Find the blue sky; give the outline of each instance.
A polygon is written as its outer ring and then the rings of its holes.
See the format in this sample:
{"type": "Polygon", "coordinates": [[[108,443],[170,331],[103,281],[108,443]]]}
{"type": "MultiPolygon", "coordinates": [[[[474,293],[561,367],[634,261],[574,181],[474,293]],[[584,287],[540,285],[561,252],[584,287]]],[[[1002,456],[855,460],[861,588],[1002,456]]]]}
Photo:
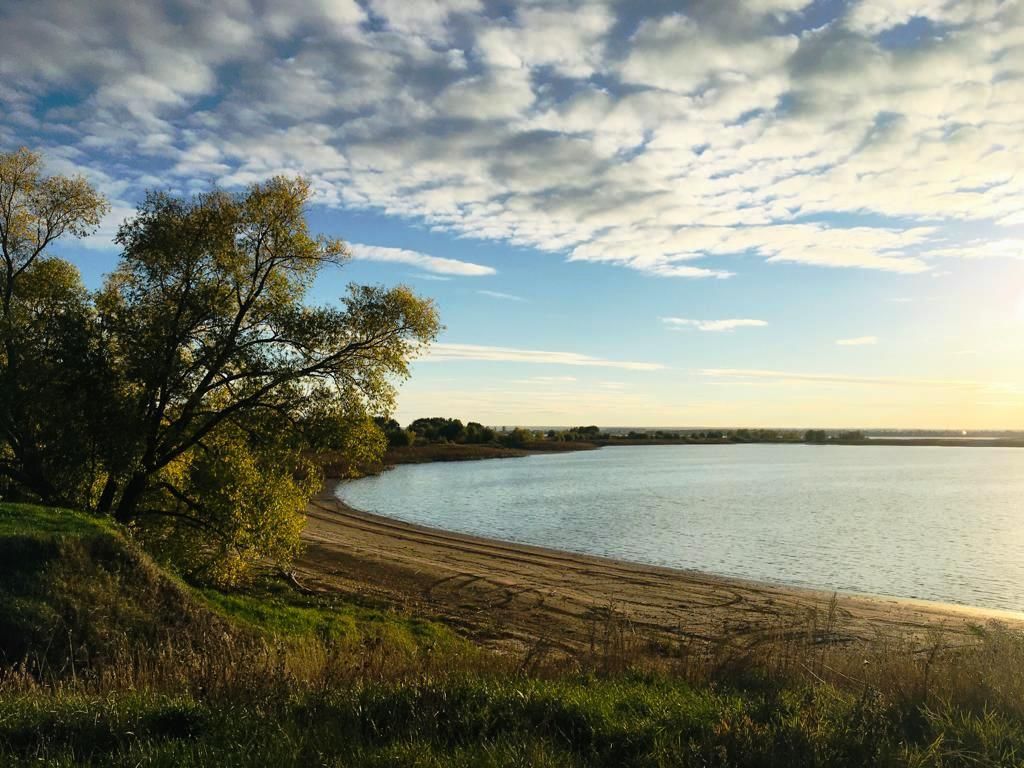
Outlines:
{"type": "Polygon", "coordinates": [[[110,236],[149,187],[187,194],[217,185],[234,189],[278,173],[305,173],[317,190],[310,223],[353,244],[353,262],[319,280],[313,298],[333,302],[348,282],[408,283],[437,301],[447,330],[400,391],[398,418],[448,414],[495,424],[718,425],[1024,428],[1024,6],[1018,0],[760,0],[704,2],[486,2],[482,0],[302,0],[281,11],[251,0],[149,2],[9,0],[0,11],[0,149],[26,145],[42,150],[54,172],[83,172],[113,200],[114,211],[95,237],[58,247],[95,287],[117,258],[110,236]]]}

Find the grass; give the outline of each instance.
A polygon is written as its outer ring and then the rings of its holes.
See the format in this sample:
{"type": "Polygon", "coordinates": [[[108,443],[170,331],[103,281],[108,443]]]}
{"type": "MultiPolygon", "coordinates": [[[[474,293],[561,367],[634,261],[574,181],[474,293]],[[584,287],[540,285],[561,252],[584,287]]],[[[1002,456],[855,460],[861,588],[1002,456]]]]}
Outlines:
{"type": "Polygon", "coordinates": [[[192,588],[160,569],[112,526],[76,512],[0,504],[0,765],[99,766],[894,766],[1024,766],[1024,638],[1000,627],[978,628],[975,638],[954,648],[940,636],[925,647],[897,641],[853,649],[821,642],[834,632],[835,615],[812,618],[804,635],[789,633],[744,655],[706,645],[663,648],[655,660],[635,642],[625,642],[621,621],[611,614],[596,631],[594,647],[569,658],[547,659],[540,648],[500,655],[478,648],[447,627],[391,608],[299,593],[270,575],[244,592],[228,594],[192,588]]]}
{"type": "Polygon", "coordinates": [[[1024,736],[1016,723],[993,714],[964,721],[946,712],[928,712],[909,728],[900,711],[874,697],[859,697],[829,689],[753,693],[694,689],[678,681],[577,679],[554,681],[478,677],[401,684],[363,683],[317,695],[304,693],[241,703],[203,700],[195,696],[127,693],[118,695],[32,694],[0,697],[0,751],[12,765],[145,765],[298,766],[302,765],[529,766],[893,766],[1020,765],[1024,736]]]}
{"type": "Polygon", "coordinates": [[[376,638],[407,649],[422,647],[469,647],[468,643],[443,624],[381,608],[365,606],[353,601],[300,595],[280,580],[267,577],[243,592],[226,593],[211,589],[202,590],[201,595],[215,611],[239,625],[246,626],[268,637],[316,638],[330,644],[352,641],[364,642],[376,638]]]}
{"type": "Polygon", "coordinates": [[[13,537],[53,537],[57,536],[78,537],[106,534],[111,534],[115,531],[109,520],[69,510],[28,504],[0,503],[0,537],[7,539],[13,537]]]}

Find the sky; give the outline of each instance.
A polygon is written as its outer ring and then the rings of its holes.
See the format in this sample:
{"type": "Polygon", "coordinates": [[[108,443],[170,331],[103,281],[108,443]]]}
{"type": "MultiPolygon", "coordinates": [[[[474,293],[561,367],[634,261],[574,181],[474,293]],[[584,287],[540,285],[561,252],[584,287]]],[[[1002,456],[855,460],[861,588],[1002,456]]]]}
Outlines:
{"type": "Polygon", "coordinates": [[[303,174],[313,181],[312,227],[349,242],[353,260],[318,279],[310,300],[334,303],[350,283],[408,284],[437,303],[446,330],[399,390],[398,419],[444,414],[494,425],[801,426],[987,429],[1024,427],[1024,0],[715,0],[693,1],[292,0],[286,4],[254,0],[5,0],[0,6],[0,151],[25,145],[44,152],[51,173],[82,173],[112,200],[112,210],[96,235],[56,247],[95,288],[118,259],[112,235],[149,188],[187,196],[217,186],[235,191],[276,174],[303,174]]]}

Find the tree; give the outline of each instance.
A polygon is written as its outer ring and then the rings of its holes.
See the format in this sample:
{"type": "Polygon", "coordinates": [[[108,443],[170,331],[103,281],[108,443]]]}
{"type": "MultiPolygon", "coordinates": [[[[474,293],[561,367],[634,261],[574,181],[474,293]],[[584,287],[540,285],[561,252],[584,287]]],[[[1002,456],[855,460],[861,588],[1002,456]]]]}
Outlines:
{"type": "Polygon", "coordinates": [[[827,442],[828,436],[824,430],[816,430],[812,429],[806,431],[804,438],[804,442],[819,444],[827,442]]]}
{"type": "Polygon", "coordinates": [[[477,444],[494,442],[495,434],[494,430],[479,423],[470,421],[467,425],[466,424],[464,442],[477,444]]]}
{"type": "Polygon", "coordinates": [[[404,287],[350,286],[339,306],[310,306],[303,299],[322,269],[343,264],[348,254],[340,241],[311,236],[304,216],[311,186],[303,179],[276,178],[234,195],[219,190],[188,200],[152,192],[116,236],[123,250],[118,266],[95,296],[88,296],[70,265],[38,255],[61,230],[81,235],[103,205],[78,185],[47,185],[40,202],[10,203],[9,187],[33,188],[15,162],[15,174],[2,167],[5,285],[14,284],[4,305],[1,426],[3,430],[2,469],[16,486],[51,504],[69,499],[117,519],[193,573],[225,583],[239,581],[260,558],[287,559],[297,546],[305,505],[319,478],[303,453],[328,448],[343,450],[354,465],[380,456],[386,441],[371,418],[394,407],[394,381],[408,375],[408,362],[438,334],[436,308],[404,287]],[[76,391],[56,403],[60,389],[32,391],[47,370],[58,380],[73,382],[76,391]],[[36,231],[46,224],[54,233],[28,236],[30,213],[38,209],[36,231]],[[54,214],[55,198],[77,201],[66,214],[54,214]]]}
{"type": "Polygon", "coordinates": [[[533,440],[534,436],[532,432],[519,427],[516,427],[509,432],[503,434],[500,439],[502,443],[510,447],[522,447],[527,443],[533,440]]]}
{"type": "MultiPolygon", "coordinates": [[[[351,286],[341,308],[307,306],[302,299],[324,266],[343,264],[347,255],[342,242],[310,236],[303,211],[311,190],[303,179],[274,178],[238,196],[216,191],[188,201],[161,194],[149,194],[135,218],[123,225],[116,239],[124,250],[120,266],[107,281],[97,301],[102,328],[116,364],[128,423],[124,443],[110,454],[110,470],[97,506],[125,524],[143,517],[171,517],[198,530],[216,530],[230,538],[218,521],[231,514],[229,497],[209,493],[208,477],[225,477],[235,465],[260,467],[278,482],[281,469],[302,475],[303,423],[327,419],[350,424],[367,423],[369,412],[390,410],[394,396],[392,378],[408,376],[407,363],[440,329],[433,303],[417,298],[409,289],[351,286]]],[[[301,502],[273,506],[291,518],[299,514],[309,488],[297,489],[301,502]]]]}
{"type": "Polygon", "coordinates": [[[403,429],[397,421],[392,418],[377,417],[374,421],[383,434],[389,447],[407,447],[413,445],[416,437],[416,433],[410,430],[403,429]]]}
{"type": "Polygon", "coordinates": [[[428,442],[437,442],[441,441],[454,442],[462,442],[466,436],[466,429],[461,420],[442,417],[417,418],[409,426],[409,430],[413,431],[428,442]]]}
{"type": "Polygon", "coordinates": [[[460,419],[452,419],[440,429],[440,433],[441,437],[451,442],[459,442],[465,437],[465,428],[460,419]]]}
{"type": "Polygon", "coordinates": [[[78,475],[87,459],[85,445],[71,438],[83,427],[73,412],[90,388],[73,386],[89,353],[85,331],[88,300],[76,271],[70,264],[46,256],[47,248],[64,236],[81,237],[93,232],[110,206],[82,177],[44,176],[41,156],[24,148],[0,155],[0,369],[0,475],[19,490],[61,503],[75,500],[60,494],[56,485],[54,459],[64,455],[70,460],[64,463],[78,475]]]}

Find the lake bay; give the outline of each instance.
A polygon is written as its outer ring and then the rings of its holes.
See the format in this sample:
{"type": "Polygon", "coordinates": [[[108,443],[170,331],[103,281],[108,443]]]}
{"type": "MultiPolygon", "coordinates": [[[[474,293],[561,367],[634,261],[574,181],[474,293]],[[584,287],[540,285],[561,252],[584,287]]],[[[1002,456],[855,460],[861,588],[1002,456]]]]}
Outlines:
{"type": "Polygon", "coordinates": [[[814,588],[924,599],[1019,611],[1024,605],[1024,449],[1007,448],[772,445],[726,445],[609,447],[594,451],[540,455],[516,459],[405,465],[378,476],[341,484],[338,497],[355,508],[419,524],[523,543],[644,563],[814,588]]]}

